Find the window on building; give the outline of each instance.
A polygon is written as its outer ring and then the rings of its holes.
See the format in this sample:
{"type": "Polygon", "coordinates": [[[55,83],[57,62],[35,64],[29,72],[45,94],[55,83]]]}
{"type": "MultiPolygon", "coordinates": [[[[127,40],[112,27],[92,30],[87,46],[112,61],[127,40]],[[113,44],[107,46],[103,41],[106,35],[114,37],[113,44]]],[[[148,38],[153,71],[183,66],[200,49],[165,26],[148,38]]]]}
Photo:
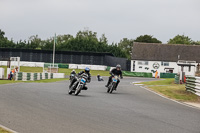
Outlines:
{"type": "Polygon", "coordinates": [[[138,61],[138,65],[148,65],[148,61],[138,61]]]}
{"type": "Polygon", "coordinates": [[[161,62],[161,66],[169,66],[169,62],[161,62]]]}

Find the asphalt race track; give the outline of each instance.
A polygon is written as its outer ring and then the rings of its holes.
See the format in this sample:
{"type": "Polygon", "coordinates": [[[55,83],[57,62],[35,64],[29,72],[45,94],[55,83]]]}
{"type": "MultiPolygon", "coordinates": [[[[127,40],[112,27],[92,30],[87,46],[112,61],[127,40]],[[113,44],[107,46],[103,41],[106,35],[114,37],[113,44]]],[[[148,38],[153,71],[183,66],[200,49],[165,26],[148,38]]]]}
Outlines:
{"type": "Polygon", "coordinates": [[[0,124],[20,133],[200,133],[200,110],[182,105],[167,99],[161,97],[140,87],[130,84],[131,82],[152,80],[154,79],[136,78],[126,78],[122,79],[117,91],[112,94],[106,93],[106,89],[104,86],[107,82],[98,82],[94,77],[92,81],[88,86],[90,88],[86,91],[82,91],[80,96],[68,95],[68,89],[69,81],[65,81],[53,83],[24,83],[4,85],[0,85],[0,124]]]}

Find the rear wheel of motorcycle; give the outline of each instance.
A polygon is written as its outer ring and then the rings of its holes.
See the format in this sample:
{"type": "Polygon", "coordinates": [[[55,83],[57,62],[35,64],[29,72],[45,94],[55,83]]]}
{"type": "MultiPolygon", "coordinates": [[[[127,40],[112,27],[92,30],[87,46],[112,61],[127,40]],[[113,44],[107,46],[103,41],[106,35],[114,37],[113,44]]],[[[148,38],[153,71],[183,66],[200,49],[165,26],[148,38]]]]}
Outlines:
{"type": "Polygon", "coordinates": [[[74,92],[72,90],[74,89],[71,87],[70,86],[68,93],[70,95],[74,92]]]}
{"type": "Polygon", "coordinates": [[[80,92],[80,90],[75,92],[75,96],[77,96],[80,92]]]}

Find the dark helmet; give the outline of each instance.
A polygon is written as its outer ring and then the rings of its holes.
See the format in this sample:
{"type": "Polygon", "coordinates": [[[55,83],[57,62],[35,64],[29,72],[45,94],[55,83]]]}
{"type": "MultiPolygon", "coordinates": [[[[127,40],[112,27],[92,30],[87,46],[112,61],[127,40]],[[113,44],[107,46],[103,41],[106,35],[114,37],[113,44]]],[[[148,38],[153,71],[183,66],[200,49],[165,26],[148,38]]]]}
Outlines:
{"type": "Polygon", "coordinates": [[[117,68],[121,69],[121,65],[119,64],[115,66],[117,67],[115,68],[117,68]]]}
{"type": "Polygon", "coordinates": [[[85,69],[86,74],[87,73],[91,72],[90,71],[90,70],[87,66],[85,69]]]}

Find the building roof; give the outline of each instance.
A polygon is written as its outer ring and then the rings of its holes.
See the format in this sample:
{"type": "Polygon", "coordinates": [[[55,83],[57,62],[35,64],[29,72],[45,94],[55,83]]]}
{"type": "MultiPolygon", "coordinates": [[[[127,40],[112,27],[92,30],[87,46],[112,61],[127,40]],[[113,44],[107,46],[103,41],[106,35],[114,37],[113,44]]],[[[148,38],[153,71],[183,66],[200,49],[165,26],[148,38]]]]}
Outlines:
{"type": "Polygon", "coordinates": [[[132,60],[137,60],[156,61],[162,61],[177,62],[178,60],[184,60],[195,61],[199,63],[200,63],[200,46],[196,45],[190,45],[172,44],[168,44],[144,43],[140,43],[134,42],[132,52],[132,60]],[[179,59],[178,58],[179,56],[179,59]]]}

